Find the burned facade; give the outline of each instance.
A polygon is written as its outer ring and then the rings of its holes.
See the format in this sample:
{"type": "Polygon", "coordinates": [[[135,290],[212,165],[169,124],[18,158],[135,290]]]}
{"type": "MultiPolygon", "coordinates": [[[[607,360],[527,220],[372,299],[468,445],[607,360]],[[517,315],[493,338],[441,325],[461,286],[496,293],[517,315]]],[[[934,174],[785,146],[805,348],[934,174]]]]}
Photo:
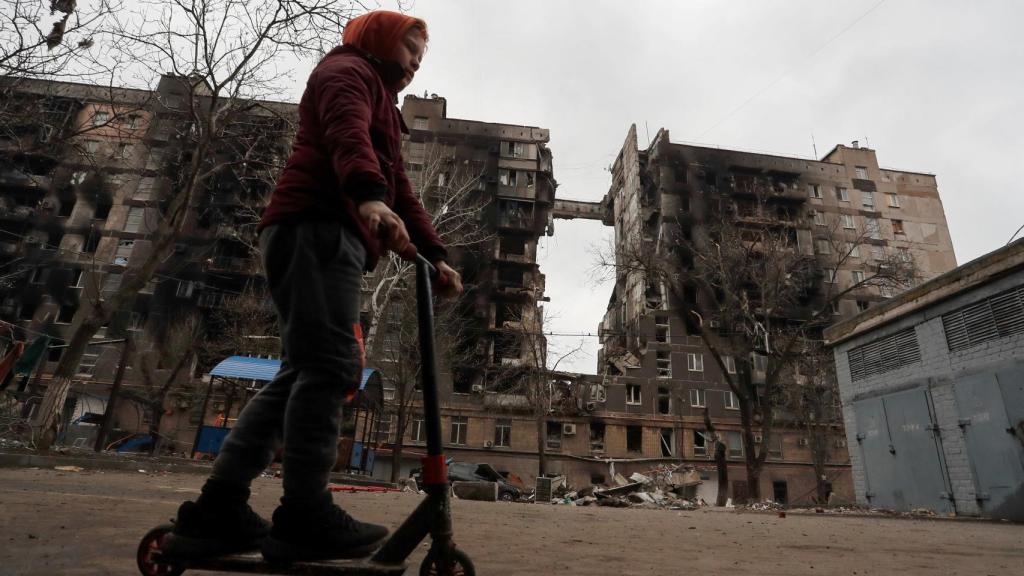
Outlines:
{"type": "MultiPolygon", "coordinates": [[[[730,470],[729,495],[742,501],[749,492],[744,471],[744,447],[737,396],[723,378],[723,369],[735,375],[738,364],[746,360],[755,383],[765,375],[764,357],[741,359],[724,356],[719,365],[701,337],[697,322],[717,331],[716,319],[687,313],[702,297],[692,279],[702,265],[701,250],[719,250],[709,229],[714,218],[726,218],[742,239],[746,229],[765,229],[784,240],[785,252],[812,271],[810,285],[804,290],[798,314],[828,301],[829,323],[853,315],[893,296],[892,285],[870,282],[871,276],[892,263],[913,263],[910,284],[933,277],[956,266],[934,175],[879,168],[873,149],[840,145],[818,161],[674,144],[662,129],[646,151],[638,148],[634,126],[612,168],[612,186],[601,205],[600,218],[615,230],[616,281],[600,330],[603,336],[598,368],[604,388],[590,417],[575,427],[591,439],[603,437],[603,444],[592,440],[590,453],[617,458],[653,459],[668,458],[706,464],[713,451],[703,419],[705,408],[726,444],[730,470]],[[667,254],[669,273],[656,276],[626,260],[667,254]]],[[[815,496],[815,476],[807,431],[782,423],[769,438],[761,438],[755,426],[754,441],[767,455],[760,481],[761,497],[806,502],[815,496]]],[[[832,413],[828,445],[821,447],[830,489],[844,500],[853,500],[849,461],[836,397],[817,409],[832,413]]],[[[567,217],[598,218],[595,206],[560,204],[567,217]]]]}
{"type": "MultiPolygon", "coordinates": [[[[31,419],[71,336],[96,307],[107,305],[126,277],[135,273],[152,249],[156,233],[173,208],[183,169],[191,160],[200,127],[190,105],[203,101],[205,87],[185,77],[163,76],[154,90],[119,89],[64,82],[18,81],[3,85],[3,114],[0,138],[0,266],[4,272],[0,288],[0,312],[6,345],[49,335],[49,347],[38,368],[16,393],[24,417],[31,419]]],[[[147,285],[112,315],[87,346],[64,407],[65,443],[89,444],[94,428],[75,429],[76,421],[104,411],[116,369],[123,356],[125,337],[133,340],[115,426],[127,432],[146,430],[154,411],[144,405],[152,391],[144,385],[139,363],[147,358],[159,380],[173,369],[166,350],[172,334],[188,316],[216,317],[224,302],[261,286],[258,261],[252,247],[259,210],[274,180],[270,177],[288,151],[295,105],[247,101],[202,159],[212,172],[190,203],[181,232],[147,285]]],[[[176,451],[189,447],[195,425],[203,418],[187,384],[168,396],[162,429],[176,451]]],[[[190,376],[214,358],[203,357],[208,341],[184,371],[190,376]]],[[[221,391],[211,405],[212,412],[225,409],[221,391]]]]}
{"type": "MultiPolygon", "coordinates": [[[[555,189],[548,130],[543,128],[452,118],[447,115],[447,100],[435,96],[405,96],[401,111],[410,132],[402,148],[406,172],[447,244],[451,262],[461,272],[466,290],[456,315],[442,331],[459,333],[442,375],[443,423],[445,438],[456,459],[490,461],[497,448],[528,454],[537,447],[527,436],[535,427],[531,405],[521,387],[546,363],[546,340],[543,334],[544,277],[537,265],[538,238],[551,232],[551,211],[555,189]]],[[[417,455],[426,438],[417,401],[413,397],[407,420],[400,423],[396,414],[386,421],[379,438],[398,442],[396,428],[405,429],[401,441],[408,450],[402,473],[418,464],[417,455]]],[[[376,356],[385,377],[386,395],[395,401],[395,388],[403,385],[390,380],[386,350],[393,335],[382,329],[376,356]]],[[[397,402],[403,401],[400,389],[397,402]]]]}

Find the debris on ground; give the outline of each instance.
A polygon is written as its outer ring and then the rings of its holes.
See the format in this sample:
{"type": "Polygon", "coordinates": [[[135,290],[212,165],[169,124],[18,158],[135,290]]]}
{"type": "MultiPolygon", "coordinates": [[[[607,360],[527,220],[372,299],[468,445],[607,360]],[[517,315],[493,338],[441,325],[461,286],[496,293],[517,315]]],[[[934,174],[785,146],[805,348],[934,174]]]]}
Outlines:
{"type": "Polygon", "coordinates": [[[557,477],[551,500],[552,504],[583,506],[631,507],[678,510],[693,510],[707,505],[703,500],[696,497],[696,487],[701,483],[700,474],[695,468],[682,465],[666,465],[642,472],[634,472],[628,478],[618,473],[613,475],[610,485],[598,486],[589,486],[577,489],[566,484],[564,477],[557,477]]]}
{"type": "Polygon", "coordinates": [[[78,466],[66,465],[61,466],[54,466],[54,470],[66,472],[80,472],[84,470],[84,468],[78,466]]]}
{"type": "Polygon", "coordinates": [[[782,510],[783,506],[780,504],[771,500],[764,500],[766,501],[752,503],[738,508],[741,508],[752,511],[775,511],[782,510]]]}

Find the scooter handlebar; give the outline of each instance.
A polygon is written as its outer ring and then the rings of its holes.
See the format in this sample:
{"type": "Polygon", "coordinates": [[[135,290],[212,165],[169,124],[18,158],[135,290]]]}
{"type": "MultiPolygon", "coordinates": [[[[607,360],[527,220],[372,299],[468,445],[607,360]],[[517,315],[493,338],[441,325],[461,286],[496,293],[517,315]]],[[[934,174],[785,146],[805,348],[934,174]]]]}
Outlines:
{"type": "Polygon", "coordinates": [[[422,263],[426,267],[430,279],[434,281],[439,281],[440,277],[438,270],[432,263],[419,253],[415,245],[409,243],[404,250],[398,253],[399,257],[407,261],[415,263],[422,263]]]}

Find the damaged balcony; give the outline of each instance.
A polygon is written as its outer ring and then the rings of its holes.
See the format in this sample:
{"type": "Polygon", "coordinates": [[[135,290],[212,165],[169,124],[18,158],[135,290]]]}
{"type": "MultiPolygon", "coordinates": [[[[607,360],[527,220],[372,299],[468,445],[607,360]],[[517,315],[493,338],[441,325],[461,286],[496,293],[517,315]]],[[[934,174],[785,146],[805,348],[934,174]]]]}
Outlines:
{"type": "Polygon", "coordinates": [[[502,229],[521,232],[533,232],[537,229],[537,225],[535,215],[535,203],[531,201],[504,199],[498,199],[498,226],[502,229]]]}

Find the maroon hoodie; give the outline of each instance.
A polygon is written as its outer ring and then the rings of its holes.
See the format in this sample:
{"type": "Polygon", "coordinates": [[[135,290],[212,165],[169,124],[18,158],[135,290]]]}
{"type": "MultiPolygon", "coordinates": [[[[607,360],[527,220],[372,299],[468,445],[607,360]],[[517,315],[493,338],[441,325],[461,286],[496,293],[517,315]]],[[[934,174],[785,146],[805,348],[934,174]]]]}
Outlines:
{"type": "Polygon", "coordinates": [[[358,49],[339,45],[325,56],[311,74],[299,105],[299,127],[292,151],[264,212],[259,228],[274,224],[306,220],[339,220],[359,235],[367,251],[366,270],[372,271],[383,251],[381,244],[369,231],[358,214],[358,204],[370,200],[382,200],[403,219],[413,244],[434,263],[447,257],[444,246],[406,176],[401,155],[401,134],[408,131],[396,106],[397,94],[384,83],[378,70],[358,49]]]}

